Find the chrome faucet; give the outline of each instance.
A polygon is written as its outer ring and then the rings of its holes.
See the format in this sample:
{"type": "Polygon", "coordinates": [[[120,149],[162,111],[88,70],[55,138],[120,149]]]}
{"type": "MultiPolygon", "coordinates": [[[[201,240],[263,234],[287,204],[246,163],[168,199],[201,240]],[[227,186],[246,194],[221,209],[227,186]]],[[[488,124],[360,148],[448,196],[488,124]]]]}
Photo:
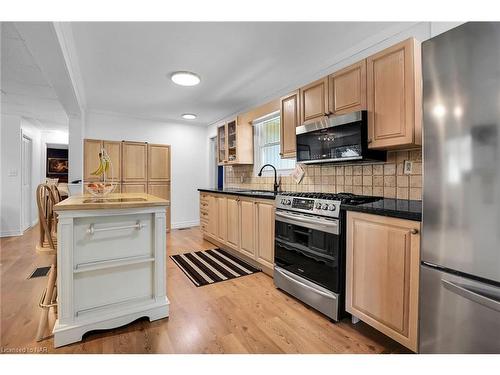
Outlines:
{"type": "Polygon", "coordinates": [[[266,164],[262,166],[258,174],[259,178],[260,177],[262,176],[262,172],[265,167],[268,166],[274,169],[274,192],[275,194],[278,193],[279,186],[280,186],[277,181],[277,173],[276,169],[273,165],[269,164],[266,164]]]}

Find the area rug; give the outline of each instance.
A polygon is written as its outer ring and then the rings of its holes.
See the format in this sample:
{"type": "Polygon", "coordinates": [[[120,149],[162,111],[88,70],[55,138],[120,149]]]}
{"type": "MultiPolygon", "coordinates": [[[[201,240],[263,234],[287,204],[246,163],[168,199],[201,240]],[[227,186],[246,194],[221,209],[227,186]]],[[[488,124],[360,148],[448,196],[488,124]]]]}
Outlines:
{"type": "Polygon", "coordinates": [[[198,251],[169,256],[191,281],[198,287],[232,279],[262,271],[223,250],[219,249],[211,249],[213,250],[198,251]]]}

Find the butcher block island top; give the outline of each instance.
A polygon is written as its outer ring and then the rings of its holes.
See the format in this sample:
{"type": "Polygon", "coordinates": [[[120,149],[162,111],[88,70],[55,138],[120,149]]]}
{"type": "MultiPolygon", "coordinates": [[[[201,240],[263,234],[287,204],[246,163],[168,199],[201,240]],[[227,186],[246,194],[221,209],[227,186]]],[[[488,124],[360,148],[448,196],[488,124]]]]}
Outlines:
{"type": "Polygon", "coordinates": [[[86,194],[69,197],[54,206],[55,211],[74,210],[115,209],[134,208],[160,206],[170,207],[170,201],[149,194],[141,193],[115,193],[102,197],[97,197],[86,194]]]}

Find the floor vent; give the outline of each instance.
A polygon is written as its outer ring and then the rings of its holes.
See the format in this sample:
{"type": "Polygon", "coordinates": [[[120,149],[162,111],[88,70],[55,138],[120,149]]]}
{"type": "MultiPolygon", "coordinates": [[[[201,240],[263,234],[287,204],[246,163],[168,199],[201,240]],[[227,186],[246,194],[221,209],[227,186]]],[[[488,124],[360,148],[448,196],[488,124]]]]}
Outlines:
{"type": "Polygon", "coordinates": [[[35,278],[42,277],[46,276],[49,272],[51,267],[49,266],[45,267],[39,267],[34,270],[30,275],[28,278],[29,279],[35,278]]]}

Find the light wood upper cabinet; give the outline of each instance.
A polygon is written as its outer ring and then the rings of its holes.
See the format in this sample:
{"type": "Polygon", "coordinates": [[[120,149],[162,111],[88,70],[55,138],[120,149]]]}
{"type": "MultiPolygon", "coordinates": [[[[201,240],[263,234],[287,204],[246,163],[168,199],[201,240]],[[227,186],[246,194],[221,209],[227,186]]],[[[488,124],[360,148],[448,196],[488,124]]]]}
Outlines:
{"type": "MultiPolygon", "coordinates": [[[[95,176],[90,173],[94,172],[98,168],[99,164],[99,154],[103,146],[103,142],[100,140],[88,139],[84,139],[84,181],[101,181],[103,176],[95,176]]],[[[117,168],[120,168],[119,164],[117,168]]]]}
{"type": "Polygon", "coordinates": [[[347,254],[346,277],[346,310],[355,316],[412,350],[417,351],[418,313],[418,298],[420,251],[420,223],[413,221],[354,212],[347,212],[347,254]]]}
{"type": "Polygon", "coordinates": [[[144,181],[147,180],[147,167],[148,163],[147,152],[148,147],[147,143],[135,142],[127,142],[122,142],[122,177],[124,182],[144,181]]]}
{"type": "Polygon", "coordinates": [[[280,154],[282,158],[294,158],[296,155],[296,127],[300,125],[299,89],[290,94],[280,99],[280,154]]]}
{"type": "Polygon", "coordinates": [[[270,268],[273,268],[274,264],[274,227],[275,223],[274,204],[272,203],[256,202],[256,242],[257,246],[256,251],[256,260],[270,268]]]}
{"type": "Polygon", "coordinates": [[[222,243],[226,242],[227,238],[227,198],[224,196],[218,196],[217,199],[217,237],[222,243]]]}
{"type": "Polygon", "coordinates": [[[223,164],[227,163],[227,141],[226,143],[227,137],[227,128],[225,122],[224,124],[219,126],[217,129],[217,144],[218,162],[219,164],[223,164]]]}
{"type": "Polygon", "coordinates": [[[302,124],[320,119],[329,113],[329,106],[328,99],[329,101],[328,86],[328,76],[300,88],[300,124],[302,124]]]}
{"type": "Polygon", "coordinates": [[[212,237],[216,237],[217,236],[218,228],[217,230],[218,224],[218,217],[217,198],[213,195],[208,195],[207,198],[208,205],[207,212],[208,212],[207,229],[208,234],[212,236],[212,237]]]}
{"type": "Polygon", "coordinates": [[[123,142],[117,141],[103,141],[103,147],[107,153],[111,160],[113,170],[112,173],[113,177],[110,173],[107,177],[115,181],[121,181],[121,162],[122,156],[121,154],[122,150],[121,143],[123,142]]]}
{"type": "Polygon", "coordinates": [[[237,118],[235,118],[218,127],[217,132],[217,145],[218,161],[219,165],[249,164],[253,164],[253,133],[252,124],[242,122],[237,118]]]}
{"type": "Polygon", "coordinates": [[[166,182],[170,181],[170,146],[166,145],[148,144],[148,181],[158,181],[166,182]]]}
{"type": "Polygon", "coordinates": [[[255,237],[256,223],[255,224],[256,216],[256,207],[254,201],[242,198],[240,202],[240,251],[246,255],[253,258],[255,255],[255,243],[256,235],[255,237]]]}
{"type": "Polygon", "coordinates": [[[411,38],[407,40],[390,47],[372,56],[367,59],[367,96],[368,118],[369,147],[376,149],[405,148],[421,144],[421,126],[422,86],[420,52],[420,45],[415,39],[411,38]]]}
{"type": "Polygon", "coordinates": [[[330,107],[329,112],[335,115],[339,115],[366,109],[366,60],[363,60],[334,73],[329,76],[329,103],[330,107]]]}
{"type": "Polygon", "coordinates": [[[236,250],[239,248],[239,237],[240,235],[239,230],[240,226],[239,209],[240,202],[239,198],[233,197],[227,197],[227,244],[236,250]]]}

